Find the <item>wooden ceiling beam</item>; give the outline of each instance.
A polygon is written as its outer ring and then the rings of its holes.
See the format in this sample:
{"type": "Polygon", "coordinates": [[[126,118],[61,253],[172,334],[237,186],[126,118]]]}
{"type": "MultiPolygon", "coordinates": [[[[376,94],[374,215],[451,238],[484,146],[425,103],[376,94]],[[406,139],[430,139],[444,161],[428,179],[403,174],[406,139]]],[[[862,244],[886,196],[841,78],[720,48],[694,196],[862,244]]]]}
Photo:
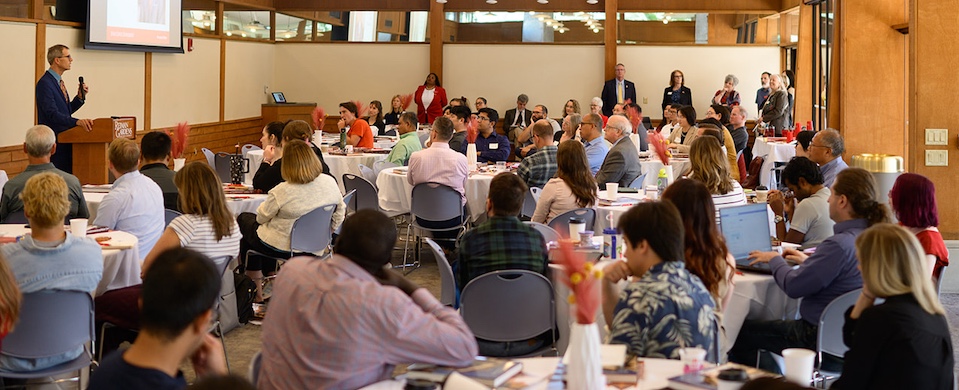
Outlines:
{"type": "MultiPolygon", "coordinates": [[[[784,4],[791,4],[798,0],[747,0],[727,1],[705,0],[673,0],[666,2],[659,0],[619,0],[618,8],[620,12],[666,12],[689,13],[735,13],[768,14],[780,12],[784,4]]],[[[364,10],[389,11],[429,11],[432,0],[355,0],[349,1],[335,0],[228,0],[232,2],[244,3],[259,2],[271,2],[277,11],[341,11],[364,10]]],[[[596,4],[587,4],[585,0],[552,0],[547,4],[540,4],[533,0],[502,0],[495,4],[487,4],[485,0],[456,0],[444,4],[444,11],[449,12],[480,11],[515,11],[570,12],[580,11],[595,12],[605,12],[605,0],[601,0],[596,4]]]]}

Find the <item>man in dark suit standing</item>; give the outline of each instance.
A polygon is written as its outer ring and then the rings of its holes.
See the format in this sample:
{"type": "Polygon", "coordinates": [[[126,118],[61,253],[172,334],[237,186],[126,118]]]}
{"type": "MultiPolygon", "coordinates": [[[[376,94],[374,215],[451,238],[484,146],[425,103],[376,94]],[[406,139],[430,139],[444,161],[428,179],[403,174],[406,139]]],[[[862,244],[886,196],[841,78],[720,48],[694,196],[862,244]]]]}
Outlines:
{"type": "Polygon", "coordinates": [[[623,103],[627,100],[631,100],[633,103],[637,103],[636,93],[634,83],[625,79],[626,68],[621,62],[615,66],[615,78],[607,81],[604,86],[601,96],[603,103],[603,114],[607,116],[613,116],[612,112],[614,105],[623,103]]]}
{"type": "Polygon", "coordinates": [[[517,97],[516,108],[507,110],[504,115],[503,130],[511,144],[515,145],[517,136],[527,127],[532,123],[532,111],[525,109],[529,99],[526,94],[521,94],[517,97]]]}
{"type": "MultiPolygon", "coordinates": [[[[50,67],[39,80],[36,85],[36,99],[38,124],[49,126],[55,133],[59,134],[76,126],[82,126],[88,131],[92,131],[92,119],[76,119],[71,116],[76,111],[84,104],[89,88],[84,84],[79,85],[77,94],[71,101],[62,75],[71,68],[73,60],[67,46],[58,44],[49,48],[47,52],[47,59],[50,67]]],[[[59,144],[51,160],[56,168],[72,174],[72,144],[59,144]]]]}
{"type": "Polygon", "coordinates": [[[601,189],[606,189],[606,183],[617,183],[622,187],[628,187],[642,172],[637,149],[629,137],[632,132],[631,124],[625,116],[610,116],[604,131],[604,136],[612,145],[596,175],[596,181],[601,189]]]}

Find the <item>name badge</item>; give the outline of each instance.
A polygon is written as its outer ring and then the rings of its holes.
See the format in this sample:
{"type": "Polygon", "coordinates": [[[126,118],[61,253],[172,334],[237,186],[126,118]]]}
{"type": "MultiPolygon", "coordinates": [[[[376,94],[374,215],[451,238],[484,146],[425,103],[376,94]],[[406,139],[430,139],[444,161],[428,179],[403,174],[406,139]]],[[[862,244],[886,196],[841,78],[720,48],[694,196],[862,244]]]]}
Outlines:
{"type": "Polygon", "coordinates": [[[671,92],[667,92],[667,95],[672,95],[673,92],[669,91],[671,92]]]}
{"type": "Polygon", "coordinates": [[[488,147],[491,150],[498,150],[498,143],[490,143],[488,147]]]}

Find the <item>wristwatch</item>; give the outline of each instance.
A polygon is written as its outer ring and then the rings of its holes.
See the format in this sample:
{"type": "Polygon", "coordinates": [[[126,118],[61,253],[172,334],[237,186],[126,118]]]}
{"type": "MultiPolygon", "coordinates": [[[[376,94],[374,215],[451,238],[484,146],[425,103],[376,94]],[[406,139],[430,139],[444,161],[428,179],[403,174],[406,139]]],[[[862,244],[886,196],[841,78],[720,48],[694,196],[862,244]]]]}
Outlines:
{"type": "Polygon", "coordinates": [[[780,215],[775,215],[774,220],[775,223],[778,224],[784,222],[784,217],[780,215]]]}

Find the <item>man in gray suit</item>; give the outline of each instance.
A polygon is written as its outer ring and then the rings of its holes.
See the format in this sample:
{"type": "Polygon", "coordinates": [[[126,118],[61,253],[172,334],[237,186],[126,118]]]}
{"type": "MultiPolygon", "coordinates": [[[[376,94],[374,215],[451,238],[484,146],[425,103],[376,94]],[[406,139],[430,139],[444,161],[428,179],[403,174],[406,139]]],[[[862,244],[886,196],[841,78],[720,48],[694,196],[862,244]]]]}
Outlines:
{"type": "Polygon", "coordinates": [[[641,168],[637,148],[629,138],[632,128],[627,117],[615,115],[609,117],[603,136],[613,145],[606,156],[600,169],[596,175],[596,179],[601,189],[605,189],[606,183],[619,183],[620,186],[625,187],[641,174],[641,168]]]}

